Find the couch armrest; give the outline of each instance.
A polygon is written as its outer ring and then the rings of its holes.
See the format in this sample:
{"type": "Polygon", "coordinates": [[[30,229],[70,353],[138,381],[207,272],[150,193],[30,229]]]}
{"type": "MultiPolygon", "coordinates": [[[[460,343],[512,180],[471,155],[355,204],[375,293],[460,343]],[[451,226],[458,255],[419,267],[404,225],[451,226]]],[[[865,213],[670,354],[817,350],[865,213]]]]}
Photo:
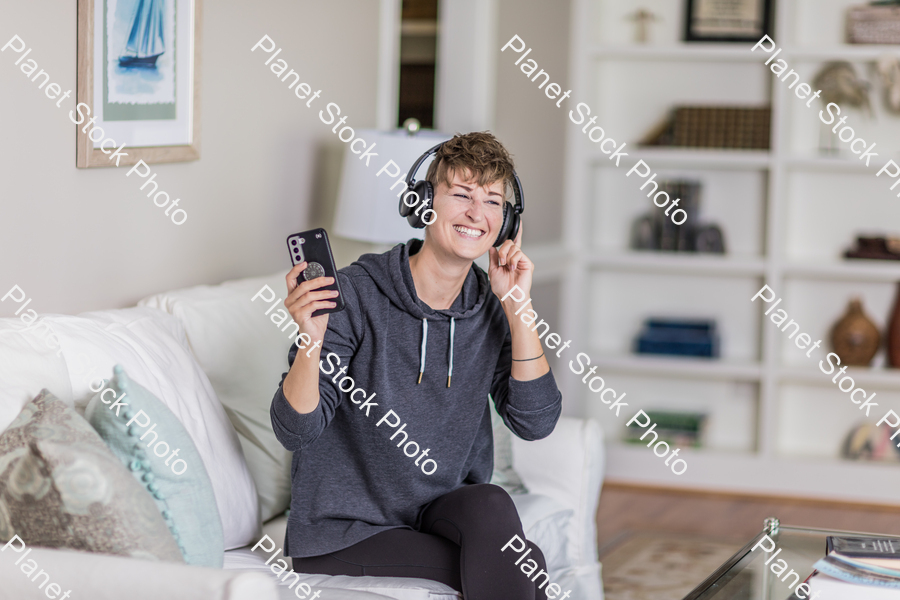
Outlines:
{"type": "Polygon", "coordinates": [[[596,513],[604,473],[605,455],[602,430],[595,421],[561,417],[553,433],[545,439],[528,442],[512,436],[513,464],[530,492],[546,495],[557,500],[575,511],[567,536],[569,543],[568,551],[574,565],[591,565],[597,562],[596,513]]]}
{"type": "Polygon", "coordinates": [[[2,597],[23,600],[47,600],[46,589],[51,584],[58,584],[62,591],[57,597],[61,597],[67,591],[71,591],[71,600],[89,599],[94,600],[161,600],[278,600],[278,593],[275,581],[263,574],[220,570],[122,557],[55,549],[35,548],[25,557],[26,549],[17,555],[11,547],[0,554],[0,580],[2,584],[2,597]],[[20,569],[33,560],[37,566],[33,578],[43,569],[50,577],[48,584],[42,575],[35,583],[20,569]],[[18,566],[14,562],[24,557],[18,566]],[[40,589],[40,583],[47,583],[40,589]]]}

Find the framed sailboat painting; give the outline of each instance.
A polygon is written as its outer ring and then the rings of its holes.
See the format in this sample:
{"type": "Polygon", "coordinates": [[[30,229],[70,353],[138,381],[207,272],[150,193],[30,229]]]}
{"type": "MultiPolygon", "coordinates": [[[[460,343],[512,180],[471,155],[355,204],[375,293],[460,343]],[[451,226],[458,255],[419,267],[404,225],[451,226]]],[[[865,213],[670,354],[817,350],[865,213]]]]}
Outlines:
{"type": "Polygon", "coordinates": [[[74,118],[84,120],[77,128],[76,167],[115,166],[107,141],[104,149],[99,145],[107,139],[113,139],[119,148],[123,143],[128,157],[117,157],[120,166],[136,164],[141,159],[147,164],[199,160],[200,18],[201,0],[78,0],[78,113],[74,118]]]}

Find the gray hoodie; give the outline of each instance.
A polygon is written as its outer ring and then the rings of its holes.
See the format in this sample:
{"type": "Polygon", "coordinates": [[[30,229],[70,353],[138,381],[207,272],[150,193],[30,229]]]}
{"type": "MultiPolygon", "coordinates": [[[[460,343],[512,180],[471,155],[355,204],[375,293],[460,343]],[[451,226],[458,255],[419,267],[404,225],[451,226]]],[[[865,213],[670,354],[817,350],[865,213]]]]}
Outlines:
{"type": "MultiPolygon", "coordinates": [[[[299,414],[289,405],[279,385],[270,410],[275,435],[292,454],[292,497],[284,554],[301,558],[338,551],[387,529],[417,528],[421,509],[431,501],[462,486],[490,481],[493,465],[493,443],[488,393],[507,426],[523,440],[541,439],[552,433],[561,411],[561,396],[551,372],[527,383],[511,379],[511,339],[507,319],[484,271],[474,264],[450,310],[433,310],[417,298],[409,266],[409,255],[421,248],[421,240],[412,240],[383,254],[368,254],[338,272],[346,309],[331,315],[321,352],[319,385],[320,403],[311,414],[299,414]]],[[[288,356],[291,365],[298,350],[295,344],[288,356]]]]}

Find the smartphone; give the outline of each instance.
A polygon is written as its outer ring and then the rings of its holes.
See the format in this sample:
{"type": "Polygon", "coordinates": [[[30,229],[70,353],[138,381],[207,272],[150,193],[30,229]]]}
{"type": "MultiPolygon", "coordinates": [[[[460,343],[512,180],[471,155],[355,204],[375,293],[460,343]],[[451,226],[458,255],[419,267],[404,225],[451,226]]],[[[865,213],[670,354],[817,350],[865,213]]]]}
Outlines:
{"type": "Polygon", "coordinates": [[[320,228],[298,233],[288,236],[287,243],[293,266],[304,261],[308,261],[308,266],[298,277],[297,284],[320,277],[331,277],[335,279],[333,284],[319,288],[319,290],[336,290],[339,295],[330,301],[337,303],[335,307],[317,310],[313,313],[313,317],[344,310],[345,306],[328,237],[325,229],[320,228]]]}

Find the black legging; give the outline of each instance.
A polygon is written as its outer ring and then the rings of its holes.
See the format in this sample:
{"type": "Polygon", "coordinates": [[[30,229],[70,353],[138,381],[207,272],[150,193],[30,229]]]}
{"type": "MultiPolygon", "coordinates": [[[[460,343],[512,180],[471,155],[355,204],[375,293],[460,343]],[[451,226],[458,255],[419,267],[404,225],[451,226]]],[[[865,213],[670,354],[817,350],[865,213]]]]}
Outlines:
{"type": "Polygon", "coordinates": [[[400,577],[416,577],[438,581],[462,592],[465,600],[546,600],[547,577],[542,575],[534,582],[519,568],[533,558],[539,569],[546,571],[545,559],[539,548],[528,540],[530,554],[517,566],[514,562],[522,555],[509,548],[504,552],[500,550],[516,535],[524,541],[525,536],[513,501],[503,489],[491,484],[476,484],[463,487],[438,498],[422,509],[420,530],[394,529],[381,532],[345,549],[325,555],[292,559],[295,572],[311,574],[400,577]]]}

